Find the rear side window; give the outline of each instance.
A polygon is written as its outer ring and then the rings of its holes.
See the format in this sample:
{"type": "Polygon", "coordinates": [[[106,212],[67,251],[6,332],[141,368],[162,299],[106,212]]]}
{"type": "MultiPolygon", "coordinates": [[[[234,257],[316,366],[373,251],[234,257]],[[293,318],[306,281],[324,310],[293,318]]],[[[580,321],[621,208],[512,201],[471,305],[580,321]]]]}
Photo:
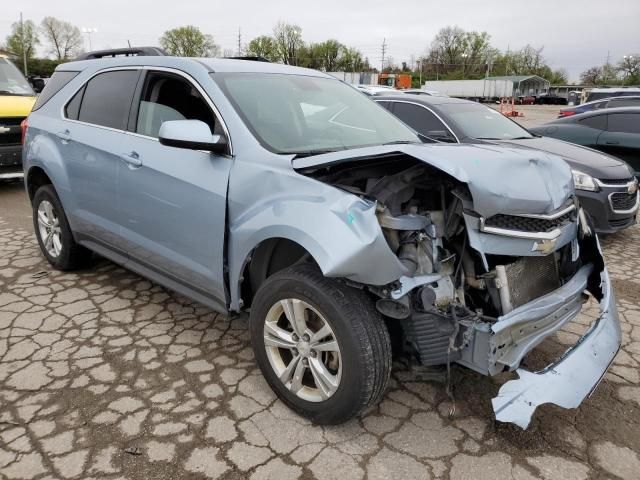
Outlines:
{"type": "Polygon", "coordinates": [[[65,114],[67,118],[75,120],[79,120],[78,119],[80,108],[81,103],[85,89],[84,87],[78,91],[67,104],[65,108],[65,114]]]}
{"type": "Polygon", "coordinates": [[[120,70],[106,72],[95,76],[86,85],[80,107],[78,120],[84,122],[117,129],[125,129],[134,92],[139,74],[139,70],[120,70]]]}
{"type": "Polygon", "coordinates": [[[80,73],[76,71],[56,71],[47,82],[42,92],[39,94],[32,110],[36,110],[40,108],[74,78],[80,73]]]}
{"type": "Polygon", "coordinates": [[[607,130],[612,132],[631,133],[640,133],[640,115],[631,113],[621,113],[617,114],[609,114],[607,130]]]}
{"type": "Polygon", "coordinates": [[[596,129],[602,130],[606,130],[606,115],[598,115],[596,116],[591,116],[583,119],[579,121],[580,125],[596,129]]]}

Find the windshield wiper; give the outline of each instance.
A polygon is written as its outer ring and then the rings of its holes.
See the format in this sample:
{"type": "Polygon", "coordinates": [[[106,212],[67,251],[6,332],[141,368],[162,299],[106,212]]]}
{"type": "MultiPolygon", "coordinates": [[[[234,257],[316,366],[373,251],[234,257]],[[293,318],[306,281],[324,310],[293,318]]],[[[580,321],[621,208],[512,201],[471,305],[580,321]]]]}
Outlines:
{"type": "Polygon", "coordinates": [[[535,138],[532,136],[519,136],[521,137],[516,137],[509,139],[512,140],[517,140],[530,139],[535,138]]]}
{"type": "Polygon", "coordinates": [[[26,93],[20,93],[12,92],[8,90],[0,90],[0,95],[17,96],[32,96],[26,93]]]}
{"type": "Polygon", "coordinates": [[[411,144],[416,144],[420,143],[420,142],[408,140],[399,140],[395,141],[392,141],[381,144],[384,145],[392,145],[411,144]]]}
{"type": "Polygon", "coordinates": [[[315,150],[304,151],[298,152],[288,152],[286,153],[293,154],[294,154],[294,158],[303,158],[312,156],[319,155],[336,152],[336,151],[345,150],[343,149],[317,149],[315,150]]]}

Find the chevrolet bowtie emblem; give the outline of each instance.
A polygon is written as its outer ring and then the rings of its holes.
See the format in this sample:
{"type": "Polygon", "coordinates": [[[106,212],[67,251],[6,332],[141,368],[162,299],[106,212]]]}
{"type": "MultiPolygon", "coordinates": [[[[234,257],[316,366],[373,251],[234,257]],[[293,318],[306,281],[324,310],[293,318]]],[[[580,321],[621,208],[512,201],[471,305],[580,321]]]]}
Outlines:
{"type": "Polygon", "coordinates": [[[10,128],[2,126],[0,126],[0,134],[9,132],[10,130],[10,128]]]}
{"type": "Polygon", "coordinates": [[[538,241],[534,242],[533,246],[532,251],[536,251],[541,253],[547,255],[555,251],[556,243],[556,239],[546,239],[539,242],[538,241]]]}

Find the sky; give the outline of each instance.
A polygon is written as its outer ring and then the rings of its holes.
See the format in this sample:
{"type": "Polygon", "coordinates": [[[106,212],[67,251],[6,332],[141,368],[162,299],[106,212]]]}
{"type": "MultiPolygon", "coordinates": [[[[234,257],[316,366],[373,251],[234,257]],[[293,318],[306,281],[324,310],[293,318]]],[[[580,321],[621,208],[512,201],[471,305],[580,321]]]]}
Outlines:
{"type": "MultiPolygon", "coordinates": [[[[194,25],[214,37],[215,42],[225,49],[237,50],[238,32],[240,28],[242,45],[259,35],[270,34],[278,20],[296,24],[302,28],[304,41],[315,42],[333,38],[347,45],[359,48],[372,64],[380,64],[382,41],[386,38],[387,52],[397,65],[422,55],[439,29],[448,25],[457,25],[467,30],[486,31],[491,35],[492,45],[503,50],[516,50],[527,44],[544,48],[543,55],[552,68],[566,68],[571,80],[578,80],[581,72],[594,65],[604,64],[608,56],[614,64],[624,55],[640,53],[640,0],[539,0],[535,2],[510,2],[503,0],[358,0],[324,0],[313,2],[286,0],[237,0],[231,1],[207,0],[111,0],[107,2],[98,0],[24,0],[16,2],[4,2],[0,16],[0,43],[5,38],[22,11],[24,18],[39,23],[46,16],[53,16],[81,27],[95,28],[98,32],[91,34],[91,45],[94,50],[106,48],[126,47],[129,40],[132,45],[158,45],[158,40],[164,31],[178,26],[194,25]]],[[[85,49],[90,47],[85,34],[85,49]]]]}

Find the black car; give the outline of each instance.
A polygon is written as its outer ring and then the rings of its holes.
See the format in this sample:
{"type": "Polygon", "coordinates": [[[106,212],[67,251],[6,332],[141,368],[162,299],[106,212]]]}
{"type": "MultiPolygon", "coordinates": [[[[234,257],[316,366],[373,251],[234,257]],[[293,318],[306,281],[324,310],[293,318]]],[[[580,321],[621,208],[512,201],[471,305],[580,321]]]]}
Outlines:
{"type": "Polygon", "coordinates": [[[590,111],[611,108],[634,106],[640,107],[640,95],[636,96],[622,96],[602,99],[589,102],[571,107],[564,108],[560,110],[558,118],[562,118],[588,112],[590,111]]]}
{"type": "Polygon", "coordinates": [[[629,166],[623,161],[592,149],[533,134],[495,110],[475,102],[450,98],[403,95],[405,96],[383,97],[374,99],[425,137],[433,141],[457,143],[498,143],[540,150],[560,156],[570,165],[573,171],[576,190],[580,202],[591,216],[599,233],[612,233],[635,224],[639,201],[638,184],[629,166]]]}
{"type": "Polygon", "coordinates": [[[624,160],[633,168],[635,176],[640,179],[640,107],[625,107],[599,110],[555,120],[530,130],[536,134],[554,138],[578,144],[604,152],[624,160]]]}

